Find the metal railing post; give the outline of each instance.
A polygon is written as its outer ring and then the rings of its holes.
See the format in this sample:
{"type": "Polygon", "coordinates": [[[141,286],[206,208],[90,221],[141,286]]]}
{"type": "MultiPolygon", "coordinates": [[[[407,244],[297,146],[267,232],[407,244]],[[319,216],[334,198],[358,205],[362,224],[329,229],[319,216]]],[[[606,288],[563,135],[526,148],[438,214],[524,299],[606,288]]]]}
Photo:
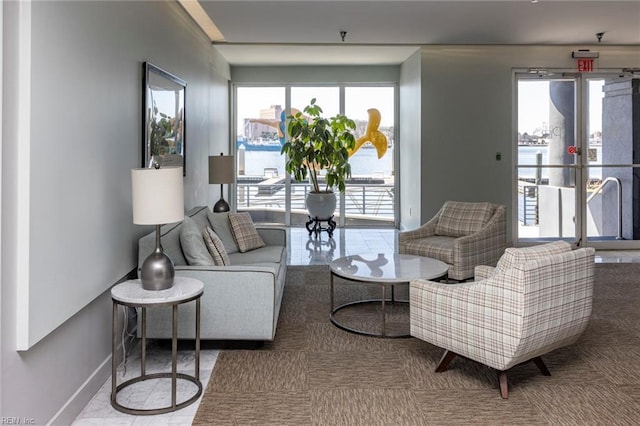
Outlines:
{"type": "Polygon", "coordinates": [[[601,182],[601,183],[593,192],[587,199],[586,203],[588,204],[598,193],[600,193],[605,186],[609,182],[615,182],[617,189],[617,213],[618,219],[617,234],[616,239],[621,240],[622,239],[622,184],[619,178],[612,177],[608,177],[601,182]]]}

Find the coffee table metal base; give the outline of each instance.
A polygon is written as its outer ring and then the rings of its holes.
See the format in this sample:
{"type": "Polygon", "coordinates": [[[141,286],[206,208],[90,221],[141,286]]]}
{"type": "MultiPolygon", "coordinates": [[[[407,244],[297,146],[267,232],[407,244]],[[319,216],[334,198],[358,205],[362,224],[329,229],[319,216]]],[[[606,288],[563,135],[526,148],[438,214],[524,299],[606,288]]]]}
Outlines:
{"type": "MultiPolygon", "coordinates": [[[[402,338],[411,337],[410,334],[403,333],[401,334],[393,334],[387,333],[386,326],[386,307],[388,303],[395,304],[401,304],[408,305],[408,300],[395,300],[394,289],[396,285],[409,284],[408,282],[392,283],[380,283],[382,295],[380,299],[372,299],[362,300],[346,303],[334,308],[334,274],[331,273],[330,285],[331,301],[331,307],[330,320],[334,325],[343,330],[354,333],[373,337],[394,338],[402,338]],[[350,307],[360,305],[366,305],[368,304],[380,304],[381,308],[381,332],[379,333],[369,331],[350,327],[342,323],[336,319],[335,314],[341,310],[350,307]],[[385,295],[387,286],[391,287],[391,299],[387,299],[386,294],[385,295]]],[[[341,276],[341,279],[362,283],[362,281],[349,279],[341,276]]]]}
{"type": "MultiPolygon", "coordinates": [[[[356,301],[341,305],[334,309],[333,310],[330,315],[330,320],[334,325],[343,330],[353,333],[372,337],[395,338],[404,338],[411,337],[410,334],[390,334],[386,332],[386,319],[383,319],[382,332],[378,333],[352,328],[341,323],[335,318],[335,314],[342,309],[350,307],[350,306],[366,304],[378,304],[384,301],[381,299],[369,299],[371,300],[356,301]]],[[[397,300],[391,303],[400,304],[408,304],[408,301],[399,301],[397,300]]],[[[385,309],[383,309],[382,317],[386,317],[385,309]]]]}

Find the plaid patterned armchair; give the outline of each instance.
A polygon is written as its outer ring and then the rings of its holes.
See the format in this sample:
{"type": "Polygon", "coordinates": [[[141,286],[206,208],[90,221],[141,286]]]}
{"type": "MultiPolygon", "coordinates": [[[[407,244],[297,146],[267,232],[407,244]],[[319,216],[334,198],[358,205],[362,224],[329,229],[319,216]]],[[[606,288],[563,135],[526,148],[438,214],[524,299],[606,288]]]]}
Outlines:
{"type": "Polygon", "coordinates": [[[574,343],[585,329],[591,314],[594,272],[594,248],[584,248],[572,251],[569,243],[557,242],[523,249],[508,248],[496,268],[480,267],[475,278],[482,277],[481,281],[456,284],[446,284],[423,280],[415,280],[410,283],[410,330],[411,335],[446,350],[435,372],[444,372],[457,354],[498,370],[498,380],[502,397],[508,398],[507,369],[532,359],[544,375],[551,375],[540,357],[553,350],[574,343]]]}
{"type": "Polygon", "coordinates": [[[437,259],[450,265],[448,274],[449,278],[456,280],[465,280],[474,277],[474,267],[478,265],[495,265],[506,248],[506,206],[498,205],[486,202],[465,202],[447,201],[436,215],[418,229],[399,233],[399,253],[423,256],[437,259]]]}

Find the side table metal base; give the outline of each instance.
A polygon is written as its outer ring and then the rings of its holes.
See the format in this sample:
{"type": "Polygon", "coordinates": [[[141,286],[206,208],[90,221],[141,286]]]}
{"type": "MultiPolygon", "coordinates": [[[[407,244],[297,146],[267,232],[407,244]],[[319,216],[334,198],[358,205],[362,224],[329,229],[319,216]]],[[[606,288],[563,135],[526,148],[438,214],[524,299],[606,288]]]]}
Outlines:
{"type": "MultiPolygon", "coordinates": [[[[197,386],[198,390],[193,396],[186,400],[173,406],[171,405],[164,407],[152,409],[136,409],[123,406],[115,399],[111,401],[112,407],[123,413],[135,415],[153,415],[162,414],[175,411],[183,408],[195,402],[202,394],[202,383],[196,377],[181,373],[177,373],[177,379],[186,380],[193,383],[197,386]]],[[[155,373],[144,376],[139,376],[126,381],[117,386],[116,390],[116,394],[126,387],[143,381],[157,379],[167,378],[172,379],[172,373],[166,373],[155,373]]]]}
{"type": "Polygon", "coordinates": [[[204,286],[202,282],[194,279],[183,277],[176,277],[173,288],[162,291],[150,291],[142,289],[139,280],[128,281],[114,287],[111,292],[113,304],[112,319],[112,351],[111,404],[115,410],[128,414],[139,415],[156,415],[175,411],[185,407],[197,401],[202,394],[203,388],[200,379],[200,322],[201,298],[204,286]],[[117,309],[118,305],[140,308],[141,312],[141,348],[140,375],[117,385],[117,367],[116,360],[117,338],[117,309]],[[170,306],[172,311],[172,330],[171,371],[146,374],[146,343],[147,307],[159,307],[170,306]],[[149,409],[126,407],[117,401],[118,392],[127,387],[144,381],[157,379],[171,379],[171,404],[167,406],[149,409]],[[177,372],[178,359],[177,355],[178,329],[178,305],[191,302],[195,300],[195,367],[193,376],[177,372]],[[188,381],[196,385],[197,391],[185,401],[178,403],[177,398],[177,384],[178,380],[188,381]]]}

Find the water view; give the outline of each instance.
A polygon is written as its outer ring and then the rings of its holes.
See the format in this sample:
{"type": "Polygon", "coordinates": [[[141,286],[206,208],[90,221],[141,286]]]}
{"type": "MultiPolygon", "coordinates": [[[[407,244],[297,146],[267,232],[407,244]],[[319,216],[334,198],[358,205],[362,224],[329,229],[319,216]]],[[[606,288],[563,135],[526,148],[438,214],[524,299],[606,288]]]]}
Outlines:
{"type": "MultiPolygon", "coordinates": [[[[376,149],[362,148],[350,158],[353,176],[391,176],[393,171],[393,154],[389,150],[386,155],[379,159],[377,159],[376,149]]],[[[277,169],[277,176],[285,176],[285,157],[277,151],[261,151],[245,150],[244,155],[244,174],[248,176],[265,176],[265,170],[277,169]]]]}

